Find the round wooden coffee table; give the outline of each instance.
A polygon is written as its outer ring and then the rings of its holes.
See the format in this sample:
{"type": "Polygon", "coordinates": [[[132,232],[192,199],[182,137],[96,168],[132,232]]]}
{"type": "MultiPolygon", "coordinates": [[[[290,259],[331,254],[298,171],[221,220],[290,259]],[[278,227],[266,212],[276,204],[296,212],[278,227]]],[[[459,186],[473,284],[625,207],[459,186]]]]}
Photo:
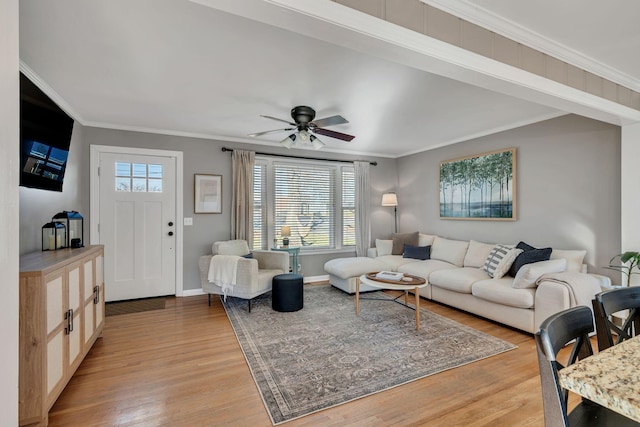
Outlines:
{"type": "MultiPolygon", "coordinates": [[[[406,279],[397,281],[393,280],[379,279],[374,276],[378,273],[376,272],[361,275],[356,281],[356,315],[359,315],[360,283],[362,283],[372,287],[383,289],[398,290],[404,291],[405,300],[405,304],[399,303],[407,307],[415,310],[416,330],[419,330],[420,326],[420,309],[419,305],[420,301],[419,293],[419,289],[427,286],[426,280],[422,277],[405,274],[406,279]],[[415,298],[415,308],[411,307],[407,304],[407,294],[409,290],[413,290],[415,298]]],[[[396,299],[390,301],[398,302],[396,297],[396,299]]]]}

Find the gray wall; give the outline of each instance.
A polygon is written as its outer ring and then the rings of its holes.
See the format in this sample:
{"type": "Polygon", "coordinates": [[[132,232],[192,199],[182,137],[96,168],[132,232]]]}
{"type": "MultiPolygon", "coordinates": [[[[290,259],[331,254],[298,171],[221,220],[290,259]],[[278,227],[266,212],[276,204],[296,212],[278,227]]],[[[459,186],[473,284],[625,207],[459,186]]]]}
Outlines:
{"type": "MultiPolygon", "coordinates": [[[[398,214],[399,231],[422,231],[457,239],[471,239],[492,243],[516,243],[523,240],[535,246],[551,246],[564,249],[586,249],[590,271],[611,275],[610,271],[601,269],[620,248],[620,128],[574,115],[559,118],[399,159],[365,158],[378,161],[378,166],[371,167],[372,200],[371,205],[372,241],[376,238],[388,238],[394,229],[393,208],[379,206],[384,192],[397,191],[399,200],[398,214]],[[517,147],[517,188],[518,220],[513,222],[439,220],[439,201],[438,174],[440,161],[510,147],[517,147]]],[[[290,154],[343,159],[351,157],[334,153],[291,150],[202,139],[86,127],[75,125],[72,141],[71,155],[63,192],[59,193],[20,188],[20,253],[40,249],[40,229],[57,211],[75,209],[85,215],[85,239],[89,242],[89,144],[183,151],[184,155],[184,216],[194,218],[193,227],[184,227],[184,290],[200,288],[197,266],[198,257],[209,252],[212,241],[230,239],[231,155],[220,151],[221,147],[250,149],[277,154],[290,154]],[[193,214],[193,177],[195,173],[221,174],[223,178],[223,214],[193,214]]],[[[300,256],[305,277],[324,275],[323,265],[328,259],[356,255],[352,252],[300,256]]],[[[365,159],[361,156],[349,159],[365,159]]]]}
{"type": "Polygon", "coordinates": [[[76,122],[73,128],[68,162],[64,180],[62,192],[49,191],[23,187],[19,187],[20,203],[20,233],[19,246],[21,255],[27,253],[41,250],[41,227],[50,221],[57,212],[74,210],[80,212],[84,218],[84,236],[85,242],[89,242],[89,176],[89,148],[84,142],[84,127],[76,122]]]}
{"type": "MultiPolygon", "coordinates": [[[[222,152],[221,147],[249,149],[262,152],[351,160],[357,159],[378,161],[379,165],[371,168],[371,181],[374,189],[372,198],[373,224],[374,229],[385,226],[388,219],[383,215],[376,215],[382,192],[391,190],[390,185],[396,183],[395,160],[360,156],[356,157],[326,152],[313,152],[306,150],[288,150],[259,145],[250,145],[211,140],[86,127],[84,131],[84,143],[87,147],[91,144],[182,151],[184,156],[184,181],[183,198],[184,216],[193,218],[194,226],[184,227],[184,281],[183,288],[187,290],[200,288],[199,275],[197,263],[200,256],[211,252],[211,245],[213,241],[229,239],[231,226],[231,154],[222,152]],[[195,214],[193,201],[194,189],[194,176],[197,172],[223,175],[223,212],[219,214],[195,214]]],[[[311,255],[302,256],[300,260],[305,276],[325,275],[323,265],[328,259],[347,256],[354,256],[354,252],[333,254],[311,255]]],[[[88,165],[90,149],[86,148],[83,161],[88,165]]],[[[88,181],[88,169],[82,180],[88,181]]],[[[88,205],[88,189],[85,196],[88,205]]]]}
{"type": "Polygon", "coordinates": [[[609,270],[603,269],[611,257],[620,252],[620,127],[572,115],[554,119],[477,139],[471,142],[462,143],[398,159],[400,229],[405,232],[418,230],[457,239],[472,239],[489,243],[516,243],[521,240],[538,247],[553,247],[561,249],[587,249],[586,261],[590,272],[596,272],[614,277],[609,270]],[[439,162],[510,147],[517,147],[517,221],[510,222],[490,221],[444,220],[439,218],[439,162]]]}

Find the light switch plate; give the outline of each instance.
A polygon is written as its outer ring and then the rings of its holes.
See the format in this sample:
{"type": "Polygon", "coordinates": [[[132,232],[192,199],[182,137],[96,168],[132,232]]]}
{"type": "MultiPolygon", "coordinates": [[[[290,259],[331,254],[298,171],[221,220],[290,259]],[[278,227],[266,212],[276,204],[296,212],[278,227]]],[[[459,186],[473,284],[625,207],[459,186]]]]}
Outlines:
{"type": "Polygon", "coordinates": [[[184,220],[184,226],[192,226],[193,224],[193,218],[189,217],[185,217],[184,220]]]}

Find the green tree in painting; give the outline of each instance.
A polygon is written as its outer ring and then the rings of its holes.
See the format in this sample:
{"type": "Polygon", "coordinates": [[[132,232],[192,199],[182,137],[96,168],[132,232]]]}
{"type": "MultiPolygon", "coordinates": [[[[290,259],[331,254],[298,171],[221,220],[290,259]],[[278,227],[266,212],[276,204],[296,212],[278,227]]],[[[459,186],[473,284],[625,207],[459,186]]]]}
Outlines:
{"type": "Polygon", "coordinates": [[[513,210],[512,204],[513,164],[513,150],[508,150],[502,152],[466,158],[460,160],[442,163],[440,169],[440,192],[441,216],[448,217],[511,218],[513,210]]]}

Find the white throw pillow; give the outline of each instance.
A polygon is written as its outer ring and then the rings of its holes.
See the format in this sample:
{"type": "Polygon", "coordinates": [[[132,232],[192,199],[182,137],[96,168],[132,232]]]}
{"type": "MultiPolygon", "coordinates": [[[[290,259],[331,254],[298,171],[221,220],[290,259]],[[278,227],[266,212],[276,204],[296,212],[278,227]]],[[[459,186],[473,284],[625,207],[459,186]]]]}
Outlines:
{"type": "Polygon", "coordinates": [[[432,245],[430,258],[448,262],[462,268],[469,242],[465,241],[452,240],[443,238],[436,236],[432,245]]]}
{"type": "Polygon", "coordinates": [[[418,246],[431,246],[433,243],[436,236],[435,235],[431,235],[420,233],[419,234],[419,239],[418,246]]]}
{"type": "Polygon", "coordinates": [[[243,256],[249,254],[250,252],[248,245],[246,240],[228,240],[230,241],[218,242],[214,242],[213,252],[214,254],[223,255],[230,255],[243,256]],[[217,252],[215,251],[217,246],[217,252]]]}
{"type": "Polygon", "coordinates": [[[566,259],[567,262],[566,271],[571,272],[580,272],[582,268],[583,261],[586,254],[586,250],[560,250],[554,248],[551,254],[550,259],[566,259]]]}
{"type": "Polygon", "coordinates": [[[534,288],[538,279],[544,274],[565,272],[567,264],[566,259],[562,258],[553,260],[543,261],[523,265],[518,271],[512,283],[512,287],[517,289],[534,288]]]}
{"type": "Polygon", "coordinates": [[[483,270],[487,272],[490,277],[498,279],[503,277],[507,272],[517,256],[524,251],[523,250],[510,247],[505,245],[498,244],[492,249],[483,266],[483,270]]]}
{"type": "Polygon", "coordinates": [[[376,244],[377,256],[391,255],[393,246],[393,240],[388,240],[376,239],[376,244]]]}
{"type": "Polygon", "coordinates": [[[496,244],[488,244],[475,241],[471,240],[466,254],[464,260],[464,267],[482,268],[491,251],[492,251],[496,244]]]}

